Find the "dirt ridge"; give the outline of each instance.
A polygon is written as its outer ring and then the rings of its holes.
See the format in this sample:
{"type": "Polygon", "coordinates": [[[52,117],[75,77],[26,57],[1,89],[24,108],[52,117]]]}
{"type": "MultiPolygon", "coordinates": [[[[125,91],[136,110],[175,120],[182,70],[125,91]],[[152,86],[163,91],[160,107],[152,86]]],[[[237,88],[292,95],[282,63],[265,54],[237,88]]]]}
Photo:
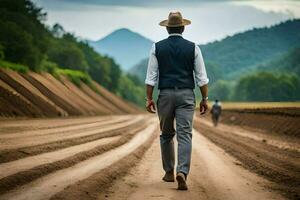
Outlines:
{"type": "MultiPolygon", "coordinates": [[[[136,157],[136,153],[141,146],[146,150],[146,145],[150,138],[153,138],[156,132],[157,128],[156,120],[148,118],[148,121],[139,120],[140,124],[133,126],[122,131],[117,135],[121,136],[109,142],[95,146],[91,145],[89,149],[79,147],[78,145],[76,154],[64,154],[69,157],[61,157],[61,159],[54,159],[48,162],[46,161],[36,162],[36,166],[30,163],[29,169],[18,169],[17,162],[16,164],[18,172],[16,173],[10,170],[9,175],[0,180],[0,184],[1,192],[0,199],[46,199],[50,198],[57,193],[63,190],[68,186],[74,184],[86,179],[92,175],[97,174],[100,170],[103,174],[103,169],[114,168],[125,156],[130,155],[126,158],[136,157]]],[[[107,138],[116,137],[110,134],[107,138]]],[[[104,176],[110,176],[106,171],[104,176]]],[[[72,148],[77,148],[73,144],[72,148]]],[[[32,158],[27,162],[31,162],[32,158]]],[[[96,141],[95,139],[91,143],[96,141]]]]}
{"type": "MultiPolygon", "coordinates": [[[[22,171],[12,175],[0,179],[0,193],[4,194],[5,193],[15,188],[37,179],[48,174],[61,169],[70,167],[80,162],[88,159],[94,156],[99,155],[102,153],[118,147],[119,146],[124,144],[134,137],[134,135],[146,127],[143,123],[140,127],[131,127],[131,129],[113,134],[113,136],[117,136],[121,135],[121,138],[108,144],[101,145],[89,150],[78,153],[70,157],[64,159],[34,167],[28,170],[22,171]]],[[[110,135],[106,135],[106,137],[113,137],[110,135]]]]}
{"type": "Polygon", "coordinates": [[[40,74],[32,72],[25,74],[20,73],[6,69],[0,69],[0,86],[1,90],[0,97],[1,101],[0,108],[0,116],[5,117],[44,117],[73,116],[84,115],[88,116],[93,115],[99,115],[122,114],[139,113],[143,112],[139,108],[110,92],[95,82],[91,82],[91,87],[81,82],[79,86],[72,83],[67,77],[61,76],[59,80],[53,77],[52,75],[45,73],[40,74]]]}
{"type": "Polygon", "coordinates": [[[73,137],[66,139],[61,139],[56,141],[44,143],[43,144],[33,145],[27,147],[23,147],[14,149],[4,150],[0,151],[0,163],[4,163],[18,159],[23,158],[30,156],[36,155],[42,153],[53,151],[64,148],[88,142],[105,137],[118,135],[121,132],[125,132],[126,130],[144,123],[146,119],[147,118],[142,118],[138,120],[134,119],[133,122],[127,123],[117,128],[112,127],[105,131],[99,129],[99,131],[96,130],[94,134],[90,134],[82,136],[77,137],[73,137]]]}

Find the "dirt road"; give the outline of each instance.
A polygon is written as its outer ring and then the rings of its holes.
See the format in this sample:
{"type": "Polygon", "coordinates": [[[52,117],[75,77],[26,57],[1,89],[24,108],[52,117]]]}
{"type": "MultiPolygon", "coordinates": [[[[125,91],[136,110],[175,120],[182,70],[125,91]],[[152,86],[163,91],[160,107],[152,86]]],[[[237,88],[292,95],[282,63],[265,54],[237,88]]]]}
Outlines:
{"type": "Polygon", "coordinates": [[[0,199],[6,200],[13,199],[31,200],[52,199],[107,199],[111,200],[132,199],[178,199],[212,200],[223,199],[234,200],[271,199],[277,200],[286,198],[297,199],[299,178],[299,142],[288,140],[283,141],[278,137],[274,137],[228,125],[221,125],[217,128],[212,127],[208,120],[196,118],[194,123],[192,165],[188,179],[189,191],[176,191],[176,183],[166,183],[161,180],[163,173],[160,155],[158,122],[156,116],[144,115],[123,115],[121,116],[73,118],[67,119],[14,120],[0,121],[0,141],[3,145],[0,149],[0,199]],[[291,194],[286,196],[285,191],[291,194]]]}
{"type": "Polygon", "coordinates": [[[105,199],[114,200],[128,199],[132,200],[165,199],[180,200],[184,199],[199,200],[222,199],[239,200],[268,199],[285,199],[276,193],[266,190],[264,185],[269,184],[269,182],[246,170],[241,167],[238,161],[231,157],[218,147],[194,130],[193,141],[193,148],[191,172],[188,179],[189,191],[180,191],[176,190],[176,183],[166,183],[161,180],[163,174],[160,157],[159,139],[155,141],[139,165],[131,170],[130,173],[121,180],[117,181],[116,184],[98,197],[99,200],[105,199]]]}
{"type": "Polygon", "coordinates": [[[203,119],[196,118],[194,125],[196,129],[200,130],[201,134],[220,147],[225,150],[225,152],[234,157],[240,162],[241,166],[271,181],[273,183],[266,187],[274,190],[278,190],[287,197],[291,199],[300,199],[300,148],[299,146],[300,142],[299,138],[289,137],[286,135],[276,134],[272,134],[253,129],[251,131],[243,129],[239,127],[221,124],[217,128],[213,128],[210,122],[208,122],[203,119]]]}

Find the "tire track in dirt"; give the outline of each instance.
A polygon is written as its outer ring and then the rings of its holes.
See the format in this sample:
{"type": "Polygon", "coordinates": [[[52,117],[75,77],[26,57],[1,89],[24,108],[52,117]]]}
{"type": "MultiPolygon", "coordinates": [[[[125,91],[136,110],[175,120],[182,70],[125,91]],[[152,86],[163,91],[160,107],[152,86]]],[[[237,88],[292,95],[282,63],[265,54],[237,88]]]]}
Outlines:
{"type": "MultiPolygon", "coordinates": [[[[265,133],[260,133],[256,130],[252,129],[254,130],[251,131],[235,126],[234,129],[230,126],[223,124],[219,124],[218,127],[214,128],[220,130],[224,131],[229,132],[236,135],[249,138],[260,142],[264,142],[265,143],[284,150],[296,151],[300,152],[300,140],[297,138],[290,138],[283,140],[282,137],[272,135],[265,133]]],[[[212,126],[212,124],[209,120],[202,119],[201,122],[207,126],[212,126]]]]}
{"type": "Polygon", "coordinates": [[[105,118],[100,121],[90,122],[86,123],[74,124],[62,126],[47,128],[32,130],[25,131],[18,133],[0,134],[0,139],[12,139],[26,137],[33,137],[50,134],[66,132],[75,131],[75,130],[79,132],[80,130],[90,128],[94,128],[103,125],[110,125],[115,123],[119,123],[128,121],[130,118],[130,116],[120,116],[122,117],[111,118],[113,119],[106,118],[105,120],[105,118]]]}
{"type": "Polygon", "coordinates": [[[284,108],[280,107],[275,108],[239,109],[238,108],[234,109],[225,109],[222,113],[222,117],[221,122],[231,125],[235,125],[242,126],[246,128],[253,128],[258,130],[266,131],[270,135],[274,136],[279,135],[282,139],[289,138],[294,138],[299,140],[300,136],[299,124],[300,112],[300,108],[294,107],[286,107],[284,108]]]}
{"type": "Polygon", "coordinates": [[[31,137],[24,137],[12,138],[0,140],[1,145],[0,149],[5,150],[20,148],[24,147],[40,145],[46,143],[70,139],[73,138],[77,138],[90,135],[115,129],[116,128],[121,128],[137,122],[143,119],[142,115],[128,121],[122,122],[122,121],[118,119],[114,119],[112,123],[107,125],[103,124],[98,126],[93,127],[87,131],[82,132],[81,128],[77,131],[65,131],[67,132],[61,131],[53,132],[50,134],[44,134],[34,135],[31,137]]]}
{"type": "MultiPolygon", "coordinates": [[[[115,137],[119,137],[119,139],[113,141],[108,144],[101,145],[91,148],[91,144],[84,144],[79,147],[74,146],[70,148],[76,148],[79,152],[69,156],[70,157],[63,158],[62,159],[63,155],[59,156],[62,158],[57,160],[52,158],[47,163],[39,165],[37,161],[33,164],[33,168],[23,171],[18,172],[14,175],[8,176],[0,180],[0,192],[4,193],[9,191],[17,187],[25,184],[36,179],[58,170],[65,168],[70,167],[80,162],[88,159],[124,144],[130,140],[135,134],[145,128],[148,124],[142,124],[137,127],[133,127],[126,129],[126,131],[119,132],[113,136],[108,136],[108,138],[115,137]],[[83,150],[82,146],[86,146],[91,149],[83,150]]],[[[47,153],[53,155],[63,153],[68,149],[63,149],[56,152],[47,153]]],[[[30,157],[28,159],[33,161],[40,156],[45,157],[41,154],[34,158],[30,157]]],[[[69,154],[73,154],[70,151],[69,154]]]]}
{"type": "Polygon", "coordinates": [[[63,138],[59,135],[54,142],[48,142],[38,145],[33,145],[15,149],[6,150],[0,151],[0,163],[4,163],[26,157],[36,155],[41,153],[53,151],[64,148],[88,142],[106,137],[118,135],[121,132],[144,123],[147,117],[141,116],[131,120],[128,122],[117,124],[113,126],[111,125],[100,128],[102,129],[84,132],[76,133],[76,135],[80,135],[78,137],[74,136],[67,139],[63,138]]]}
{"type": "Polygon", "coordinates": [[[0,164],[0,182],[5,177],[7,177],[17,173],[23,171],[33,168],[37,166],[50,163],[70,157],[82,151],[86,151],[94,148],[98,146],[110,143],[118,140],[122,137],[120,136],[114,136],[110,137],[102,138],[101,139],[86,143],[66,148],[51,152],[40,154],[33,156],[6,163],[0,164]]]}
{"type": "MultiPolygon", "coordinates": [[[[237,160],[227,154],[221,149],[193,129],[193,146],[191,167],[191,171],[188,177],[187,182],[189,187],[189,191],[181,191],[177,190],[177,183],[168,182],[163,182],[161,179],[164,174],[160,156],[159,137],[153,144],[143,157],[140,163],[128,172],[123,178],[119,177],[110,187],[99,191],[98,196],[91,196],[88,187],[84,190],[89,192],[84,199],[113,200],[125,200],[123,199],[138,200],[142,199],[145,200],[159,199],[170,200],[180,200],[184,199],[195,200],[251,200],[257,199],[270,200],[280,200],[285,199],[277,193],[266,191],[263,185],[269,182],[243,168],[239,165],[236,165],[237,160]]],[[[57,198],[60,199],[68,199],[66,198],[57,198]]],[[[70,192],[71,190],[66,190],[70,192]]]]}
{"type": "MultiPolygon", "coordinates": [[[[94,155],[88,159],[80,162],[79,163],[65,169],[62,169],[55,172],[42,177],[23,186],[4,195],[0,196],[0,199],[47,199],[54,195],[58,192],[63,190],[66,186],[71,185],[81,180],[83,180],[91,176],[99,171],[108,167],[136,151],[148,141],[155,133],[157,126],[156,120],[152,119],[148,122],[151,124],[143,123],[143,125],[147,125],[147,127],[141,129],[137,134],[133,134],[131,139],[120,146],[116,148],[99,155],[94,155]]],[[[124,139],[129,138],[124,135],[124,139]]]]}
{"type": "Polygon", "coordinates": [[[224,149],[228,153],[238,159],[245,168],[255,172],[273,182],[273,184],[268,186],[274,190],[280,190],[286,197],[293,199],[298,199],[300,194],[300,187],[299,189],[300,181],[300,155],[299,151],[294,151],[278,148],[272,145],[267,144],[262,141],[258,141],[250,137],[246,137],[231,133],[235,131],[233,126],[231,131],[220,129],[216,129],[204,123],[197,119],[194,125],[196,129],[200,131],[203,135],[216,144],[224,149]]]}
{"type": "MultiPolygon", "coordinates": [[[[37,119],[33,118],[29,119],[19,119],[21,118],[15,119],[1,119],[0,122],[0,132],[1,130],[0,137],[1,135],[10,134],[15,134],[34,131],[37,130],[50,129],[75,125],[85,124],[89,123],[98,122],[103,120],[117,118],[122,117],[120,116],[115,115],[112,115],[108,116],[86,117],[76,118],[78,117],[58,118],[47,118],[37,119]]],[[[125,118],[127,116],[130,117],[130,115],[124,115],[125,118]]]]}

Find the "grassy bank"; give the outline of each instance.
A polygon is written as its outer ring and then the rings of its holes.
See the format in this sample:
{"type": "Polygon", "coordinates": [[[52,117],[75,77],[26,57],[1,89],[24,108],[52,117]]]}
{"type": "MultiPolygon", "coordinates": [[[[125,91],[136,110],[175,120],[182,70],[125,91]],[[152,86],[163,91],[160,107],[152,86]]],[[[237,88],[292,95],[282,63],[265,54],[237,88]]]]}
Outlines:
{"type": "MultiPolygon", "coordinates": [[[[94,89],[92,86],[92,80],[90,76],[88,74],[78,70],[64,69],[60,68],[56,65],[53,65],[53,63],[45,63],[42,70],[51,74],[59,80],[61,76],[65,76],[71,81],[75,84],[80,87],[80,83],[83,82],[85,83],[94,89]]],[[[29,67],[28,67],[24,65],[14,63],[2,60],[0,60],[0,68],[8,69],[22,73],[26,73],[29,72],[29,67]]]]}

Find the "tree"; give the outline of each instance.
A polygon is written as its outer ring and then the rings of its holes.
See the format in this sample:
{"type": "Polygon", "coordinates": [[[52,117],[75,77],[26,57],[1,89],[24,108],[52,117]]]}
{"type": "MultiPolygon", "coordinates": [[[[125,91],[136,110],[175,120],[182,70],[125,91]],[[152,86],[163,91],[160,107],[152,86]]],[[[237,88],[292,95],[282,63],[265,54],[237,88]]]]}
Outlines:
{"type": "Polygon", "coordinates": [[[57,24],[54,24],[51,30],[52,33],[54,37],[59,38],[64,37],[62,36],[66,34],[66,33],[64,29],[60,24],[56,23],[57,24]]]}
{"type": "Polygon", "coordinates": [[[228,101],[232,92],[231,90],[232,90],[228,82],[227,82],[223,80],[220,80],[218,81],[210,87],[210,96],[212,100],[217,99],[221,101],[228,101]]]}
{"type": "Polygon", "coordinates": [[[4,52],[4,48],[0,43],[0,60],[4,59],[4,55],[5,57],[4,52]]]}
{"type": "Polygon", "coordinates": [[[207,75],[209,78],[210,84],[212,85],[219,80],[222,79],[223,76],[221,68],[219,66],[212,62],[206,62],[205,67],[206,65],[207,75]]]}
{"type": "Polygon", "coordinates": [[[293,74],[277,73],[276,74],[268,72],[260,72],[248,75],[240,79],[237,84],[235,90],[235,100],[246,101],[294,101],[299,100],[300,86],[300,81],[298,77],[293,74]]]}
{"type": "Polygon", "coordinates": [[[53,39],[49,48],[48,55],[48,59],[53,62],[57,63],[60,67],[69,69],[73,69],[82,71],[87,72],[88,70],[88,65],[85,59],[84,53],[82,51],[75,43],[68,41],[63,38],[61,39],[53,39]]]}
{"type": "Polygon", "coordinates": [[[39,70],[39,66],[43,59],[48,45],[47,40],[49,33],[41,21],[45,19],[46,15],[41,8],[36,7],[31,1],[27,0],[0,0],[0,42],[4,48],[4,53],[7,60],[27,65],[29,66],[31,70],[39,70]]]}

